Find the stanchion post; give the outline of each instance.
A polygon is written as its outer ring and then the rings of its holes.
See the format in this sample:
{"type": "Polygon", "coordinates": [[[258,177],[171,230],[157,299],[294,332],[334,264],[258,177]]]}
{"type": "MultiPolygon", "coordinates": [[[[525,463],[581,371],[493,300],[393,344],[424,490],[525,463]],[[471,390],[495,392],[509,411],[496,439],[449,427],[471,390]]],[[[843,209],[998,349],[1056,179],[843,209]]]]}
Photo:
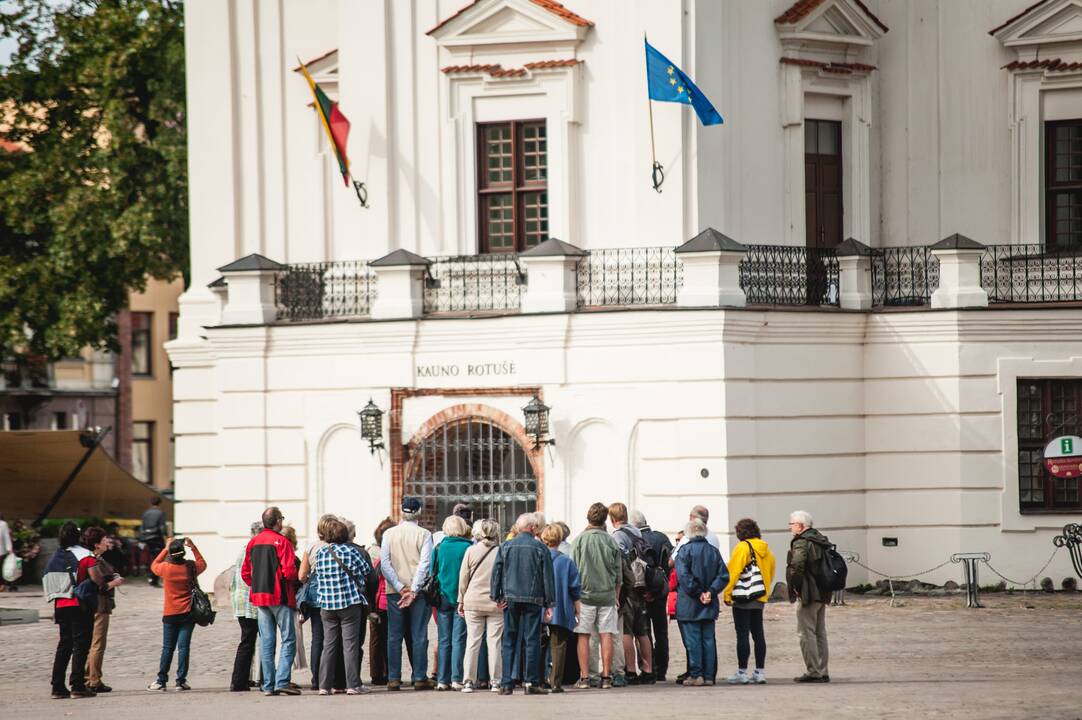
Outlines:
{"type": "Polygon", "coordinates": [[[1069,524],[1064,526],[1062,535],[1059,535],[1053,538],[1053,543],[1055,547],[1067,547],[1076,573],[1082,579],[1082,524],[1069,524]]]}
{"type": "Polygon", "coordinates": [[[965,582],[967,590],[966,608],[983,608],[979,600],[978,562],[990,562],[990,553],[956,553],[951,556],[951,561],[955,563],[962,563],[965,582]]]}

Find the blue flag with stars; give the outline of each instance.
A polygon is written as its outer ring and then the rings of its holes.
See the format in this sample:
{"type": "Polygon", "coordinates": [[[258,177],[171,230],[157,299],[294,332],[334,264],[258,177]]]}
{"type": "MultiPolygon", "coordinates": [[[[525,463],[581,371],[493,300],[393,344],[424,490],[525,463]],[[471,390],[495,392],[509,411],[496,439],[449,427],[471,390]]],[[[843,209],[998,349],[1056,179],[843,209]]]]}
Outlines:
{"type": "Polygon", "coordinates": [[[646,64],[649,97],[651,100],[689,104],[693,107],[703,125],[723,124],[723,119],[708,99],[683,71],[647,42],[645,42],[646,64]]]}

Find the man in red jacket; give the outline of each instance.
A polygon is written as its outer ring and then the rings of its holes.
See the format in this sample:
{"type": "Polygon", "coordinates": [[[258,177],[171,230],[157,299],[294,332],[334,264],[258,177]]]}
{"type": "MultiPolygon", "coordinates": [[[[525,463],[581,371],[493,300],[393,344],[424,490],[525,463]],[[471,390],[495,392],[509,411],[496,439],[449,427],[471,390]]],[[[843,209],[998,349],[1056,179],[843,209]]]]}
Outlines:
{"type": "Polygon", "coordinates": [[[291,685],[291,670],[296,648],[294,618],[295,606],[295,587],[298,577],[293,545],[281,533],[284,517],[279,508],[271,506],[262,515],[263,531],[251,539],[247,546],[241,572],[242,579],[250,588],[250,602],[257,608],[263,679],[262,689],[265,695],[300,695],[300,690],[291,685]],[[274,661],[277,636],[276,631],[281,633],[281,651],[276,669],[274,661]]]}

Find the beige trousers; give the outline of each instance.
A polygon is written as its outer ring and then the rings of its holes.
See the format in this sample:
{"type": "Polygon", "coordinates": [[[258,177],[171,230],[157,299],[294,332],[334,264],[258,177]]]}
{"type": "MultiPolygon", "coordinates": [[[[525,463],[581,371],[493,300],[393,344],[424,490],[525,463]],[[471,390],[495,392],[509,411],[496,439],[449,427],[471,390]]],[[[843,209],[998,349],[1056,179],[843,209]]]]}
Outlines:
{"type": "Polygon", "coordinates": [[[96,613],[94,617],[93,631],[91,645],[87,656],[86,669],[86,683],[93,686],[102,683],[102,666],[107,643],[107,639],[110,617],[110,613],[96,613]]]}
{"type": "Polygon", "coordinates": [[[502,673],[502,639],[504,627],[504,616],[502,610],[488,611],[474,611],[466,610],[464,614],[467,630],[467,636],[464,663],[464,680],[477,684],[477,669],[482,637],[486,637],[487,642],[490,684],[494,687],[499,686],[502,673]]]}
{"type": "Polygon", "coordinates": [[[825,620],[826,604],[817,602],[805,604],[800,602],[797,612],[797,625],[801,651],[806,667],[807,675],[819,677],[828,675],[828,647],[825,620]]]}

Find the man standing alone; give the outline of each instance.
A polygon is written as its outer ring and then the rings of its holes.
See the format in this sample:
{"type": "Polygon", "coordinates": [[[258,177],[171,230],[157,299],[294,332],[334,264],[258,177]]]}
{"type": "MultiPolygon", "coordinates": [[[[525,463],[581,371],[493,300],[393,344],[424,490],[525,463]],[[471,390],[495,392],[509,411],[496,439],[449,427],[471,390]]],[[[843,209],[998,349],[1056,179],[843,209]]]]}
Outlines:
{"type": "Polygon", "coordinates": [[[822,591],[817,584],[813,570],[822,560],[825,547],[829,545],[829,540],[814,528],[811,515],[804,511],[795,511],[789,517],[789,528],[793,537],[787,559],[786,577],[791,601],[800,603],[797,613],[797,620],[801,651],[806,667],[806,673],[794,679],[797,683],[830,683],[828,668],[828,648],[825,621],[825,609],[830,593],[822,591]]]}
{"type": "Polygon", "coordinates": [[[241,573],[242,580],[250,587],[250,602],[257,608],[263,678],[262,689],[265,695],[299,695],[301,691],[290,683],[296,645],[294,618],[295,603],[295,586],[298,580],[298,570],[293,545],[281,533],[284,517],[279,508],[271,506],[262,515],[263,530],[248,542],[241,573]],[[281,632],[281,649],[276,668],[275,661],[276,635],[281,632]]]}
{"type": "MultiPolygon", "coordinates": [[[[160,509],[161,499],[158,495],[151,499],[151,506],[143,513],[140,532],[140,541],[145,544],[151,560],[157,557],[164,547],[164,541],[166,534],[165,513],[160,509]]],[[[148,585],[159,586],[159,579],[150,569],[150,562],[147,562],[147,571],[148,585]]]]}
{"type": "Polygon", "coordinates": [[[431,614],[429,605],[420,591],[430,571],[433,542],[432,534],[417,523],[424,504],[418,498],[407,497],[402,500],[401,510],[402,520],[398,525],[385,531],[381,543],[379,568],[386,581],[386,597],[388,617],[388,691],[396,691],[401,689],[401,650],[404,634],[408,630],[412,653],[412,683],[414,690],[430,690],[435,686],[427,677],[428,622],[431,614]]]}

